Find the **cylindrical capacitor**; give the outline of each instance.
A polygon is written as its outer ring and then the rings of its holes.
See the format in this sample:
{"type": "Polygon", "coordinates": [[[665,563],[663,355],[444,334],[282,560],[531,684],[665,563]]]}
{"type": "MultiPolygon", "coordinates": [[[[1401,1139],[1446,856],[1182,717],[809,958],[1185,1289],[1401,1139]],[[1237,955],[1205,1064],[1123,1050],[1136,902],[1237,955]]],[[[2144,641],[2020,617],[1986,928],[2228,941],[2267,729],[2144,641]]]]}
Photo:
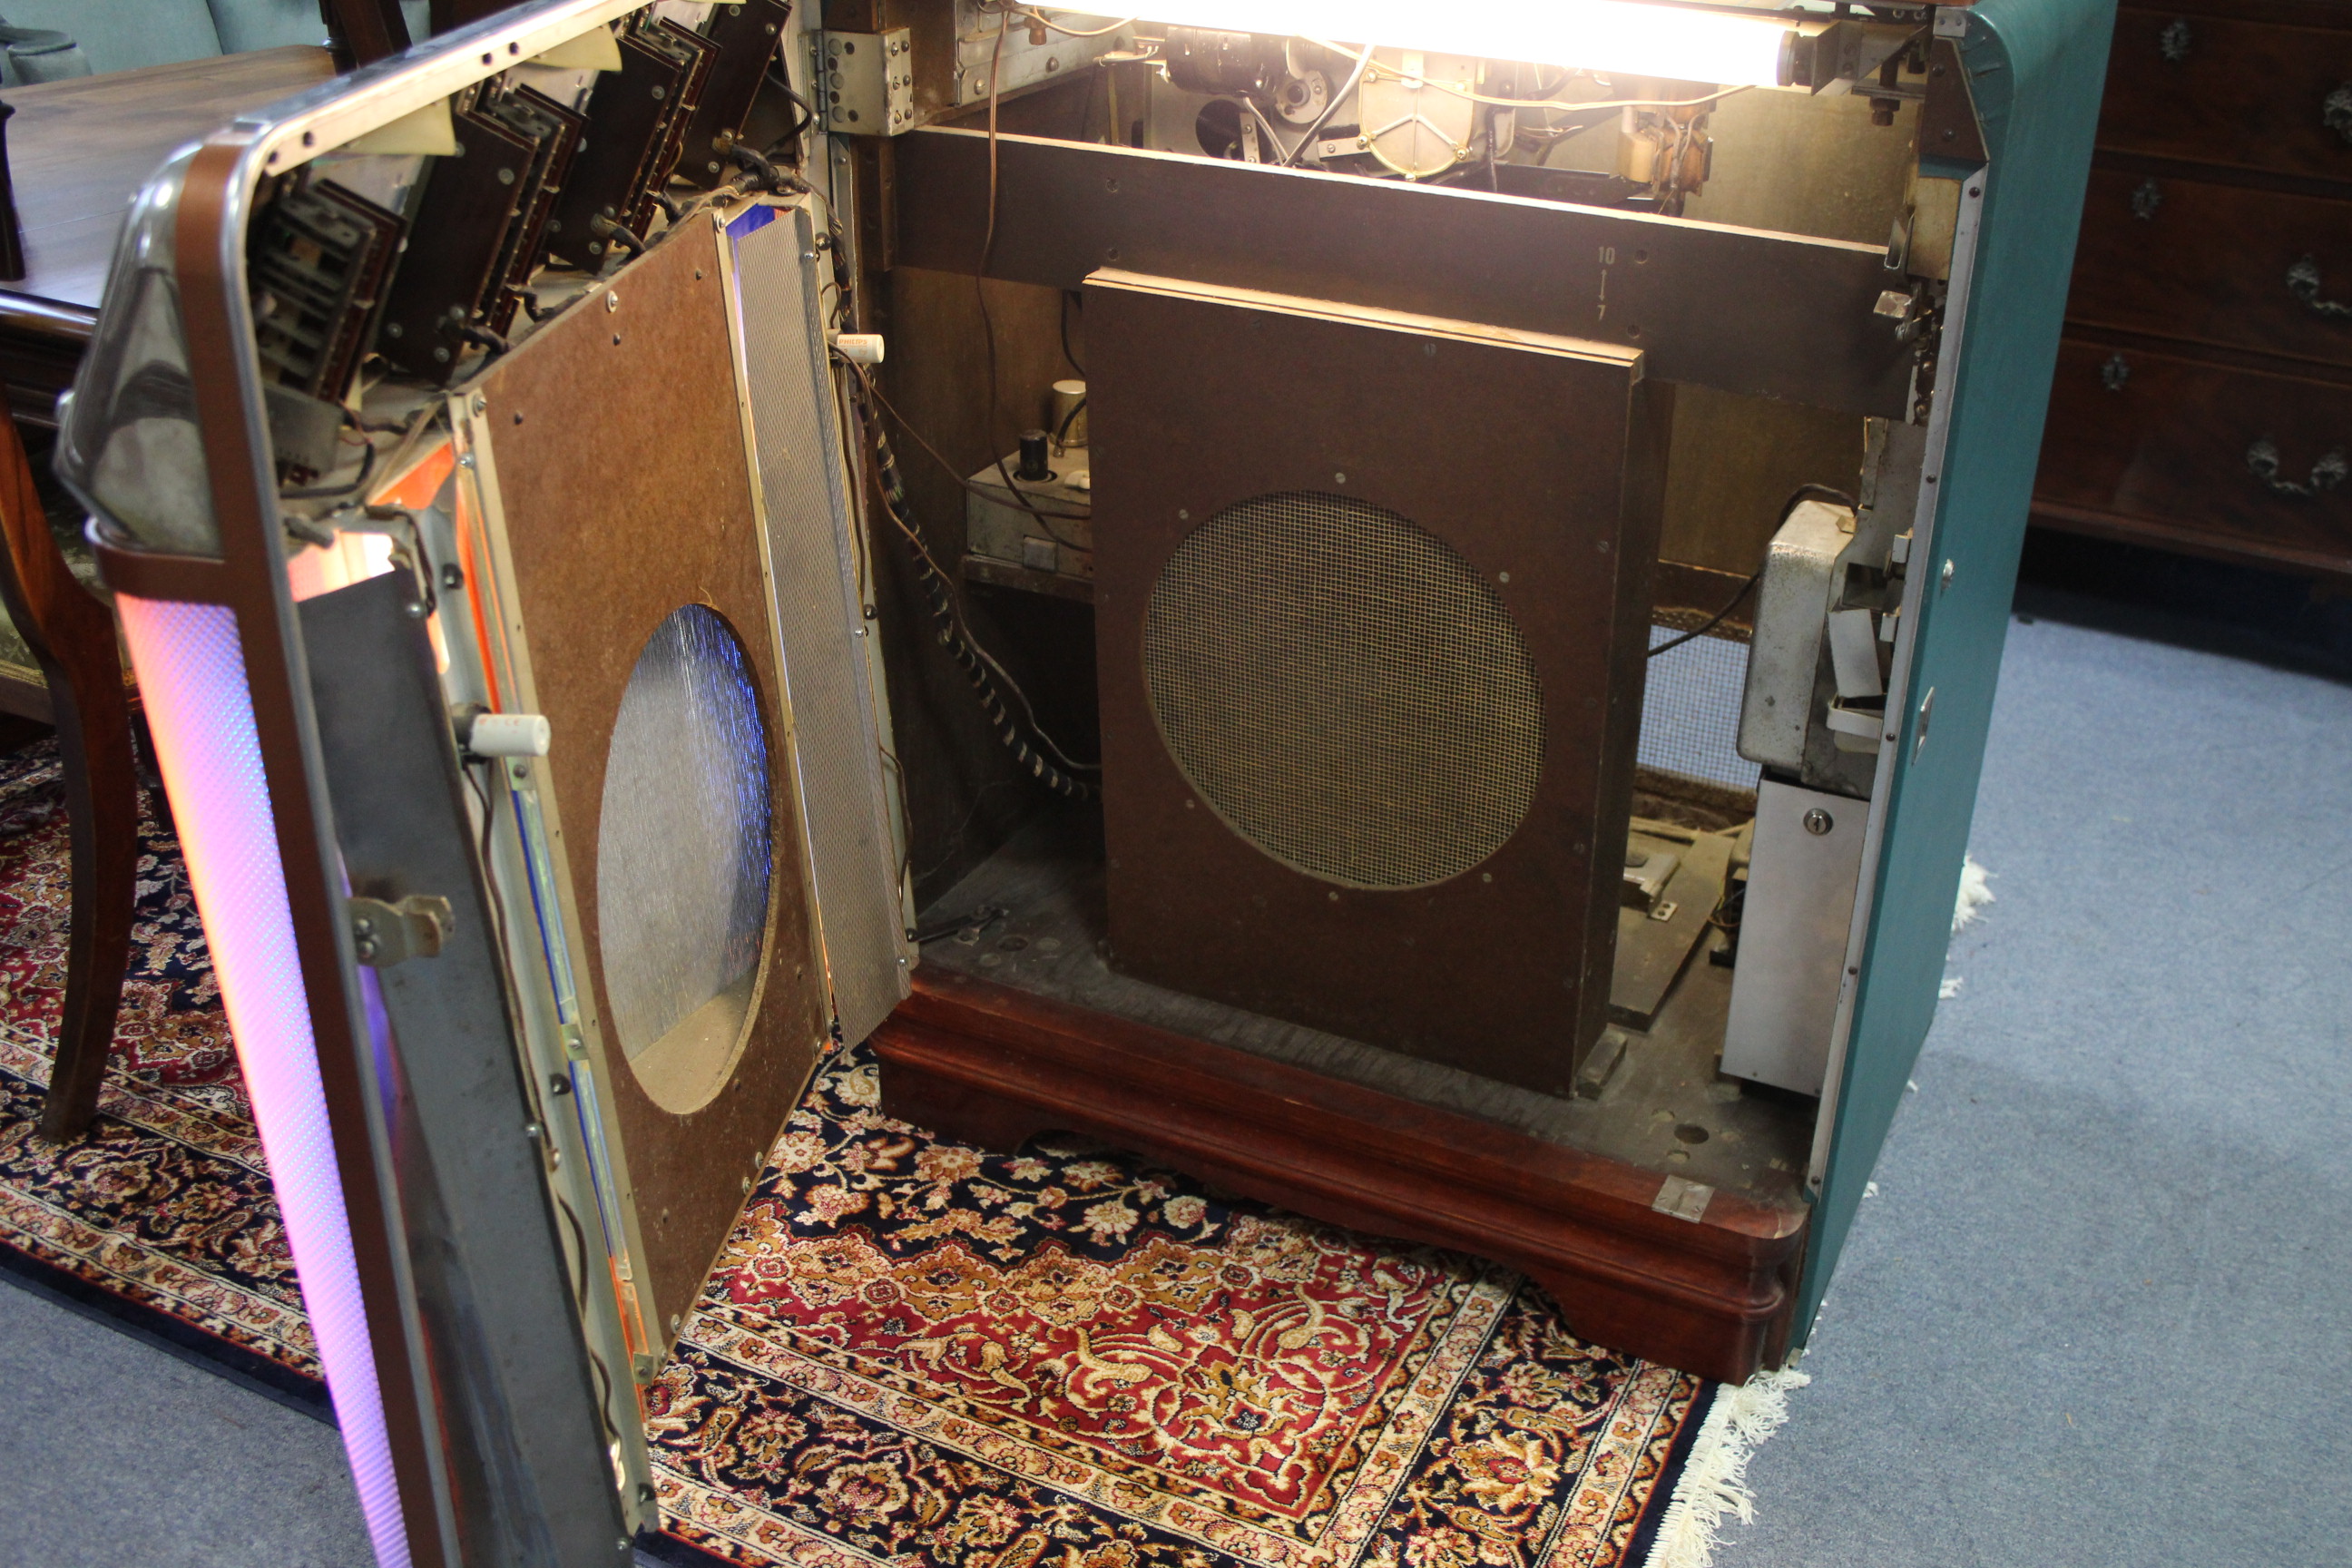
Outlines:
{"type": "Polygon", "coordinates": [[[1235,92],[1267,94],[1286,73],[1281,37],[1189,27],[1169,27],[1160,56],[1170,81],[1184,91],[1214,94],[1235,92]]]}
{"type": "Polygon", "coordinates": [[[1048,463],[1048,433],[1043,430],[1033,429],[1021,432],[1019,438],[1019,457],[1014,477],[1024,481],[1039,482],[1049,481],[1054,476],[1048,463]]]}
{"type": "Polygon", "coordinates": [[[1087,417],[1085,409],[1087,384],[1082,380],[1067,379],[1055,382],[1052,386],[1053,429],[1057,448],[1087,447],[1087,417]]]}
{"type": "Polygon", "coordinates": [[[543,757],[548,754],[552,732],[548,720],[540,714],[484,712],[476,715],[467,731],[465,749],[478,757],[543,757]]]}

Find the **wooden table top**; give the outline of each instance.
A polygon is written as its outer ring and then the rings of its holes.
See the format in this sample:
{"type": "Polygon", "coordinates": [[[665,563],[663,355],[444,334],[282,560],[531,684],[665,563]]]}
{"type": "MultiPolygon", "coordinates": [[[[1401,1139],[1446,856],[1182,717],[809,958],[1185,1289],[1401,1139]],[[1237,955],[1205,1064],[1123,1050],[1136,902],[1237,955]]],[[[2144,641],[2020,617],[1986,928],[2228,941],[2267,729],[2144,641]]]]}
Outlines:
{"type": "Polygon", "coordinates": [[[0,319],[16,312],[46,318],[50,336],[93,323],[121,224],[140,189],[172,152],[226,125],[238,114],[286,97],[334,74],[330,57],[321,47],[290,46],[9,89],[5,99],[16,111],[5,128],[9,164],[26,259],[26,278],[0,288],[0,319]]]}

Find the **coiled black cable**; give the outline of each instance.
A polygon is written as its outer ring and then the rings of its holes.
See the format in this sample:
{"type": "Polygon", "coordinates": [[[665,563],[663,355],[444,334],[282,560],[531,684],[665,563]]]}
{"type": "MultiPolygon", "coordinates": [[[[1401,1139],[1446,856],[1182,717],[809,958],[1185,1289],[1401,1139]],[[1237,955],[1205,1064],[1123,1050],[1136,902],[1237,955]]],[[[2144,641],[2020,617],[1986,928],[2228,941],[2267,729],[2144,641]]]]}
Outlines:
{"type": "Polygon", "coordinates": [[[958,615],[952,588],[930,555],[915,523],[889,438],[859,378],[853,378],[853,404],[875,458],[877,485],[891,521],[909,543],[919,580],[938,626],[937,639],[968,677],[990,725],[1024,771],[1043,786],[1066,798],[1083,801],[1096,798],[1096,787],[1060,768],[1034,740],[1003,700],[987,661],[968,637],[958,615]]]}

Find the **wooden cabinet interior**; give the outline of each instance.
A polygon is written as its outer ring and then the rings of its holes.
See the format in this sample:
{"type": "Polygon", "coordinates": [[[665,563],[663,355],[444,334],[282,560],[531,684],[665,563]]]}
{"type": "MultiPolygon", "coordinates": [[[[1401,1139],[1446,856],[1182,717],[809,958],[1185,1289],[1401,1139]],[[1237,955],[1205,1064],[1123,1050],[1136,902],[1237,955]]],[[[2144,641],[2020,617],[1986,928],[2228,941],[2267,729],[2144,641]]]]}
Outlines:
{"type": "MultiPolygon", "coordinates": [[[[1140,426],[1110,409],[1093,466],[1136,465],[1181,539],[1177,490],[1220,494],[1246,450],[1303,476],[1318,461],[1317,420],[1335,418],[1332,452],[1369,439],[1419,466],[1430,495],[1488,496],[1503,475],[1463,422],[1463,395],[1416,398],[1329,353],[1205,355],[1197,331],[1125,338],[1087,275],[1140,266],[1216,287],[1311,291],[1347,310],[1434,298],[1525,315],[1528,300],[1486,284],[1446,226],[1494,230],[1488,258],[1507,274],[1541,255],[1595,247],[1594,308],[1570,292],[1543,310],[1639,357],[1661,454],[1653,563],[1634,620],[1654,638],[1717,618],[1731,683],[1697,695],[1651,671],[1668,705],[1653,725],[1736,728],[1748,583],[1799,486],[1857,492],[1877,454],[1866,422],[1906,416],[1918,353],[1906,335],[1881,332],[1874,361],[1816,340],[1799,356],[1755,349],[1827,314],[1839,289],[1879,294],[1903,282],[1876,239],[1909,219],[1916,100],[1874,125],[1867,102],[1760,94],[1740,106],[1748,174],[1702,193],[1734,219],[1784,224],[1743,241],[1770,283],[1748,308],[1702,304],[1735,261],[1681,247],[1694,234],[1590,208],[1491,208],[1442,191],[1376,186],[1355,221],[1349,187],[1300,184],[1307,216],[1247,199],[1278,175],[1194,163],[1115,162],[1073,131],[1088,124],[1090,83],[1074,81],[1003,102],[994,152],[1002,189],[987,279],[973,277],[985,230],[986,137],[941,130],[857,146],[856,322],[893,345],[877,381],[916,524],[939,560],[963,551],[964,478],[1013,451],[1020,428],[1049,425],[1052,383],[1082,376],[1107,399],[1145,378],[1155,412],[1140,426]],[[1409,272],[1352,237],[1384,207],[1423,232],[1409,272]],[[1215,408],[1216,441],[1192,449],[1176,437],[1186,402],[1215,408]],[[1152,182],[1190,183],[1182,224],[1160,226],[1152,182]],[[1216,233],[1225,213],[1252,237],[1216,233]]],[[[1531,1065],[1570,1019],[1509,1024],[1477,1051],[1382,1047],[1378,1028],[1311,1028],[1312,1009],[1229,1005],[1245,965],[1162,942],[1163,958],[1118,952],[1097,806],[1041,791],[973,709],[967,676],[932,636],[905,550],[884,534],[872,541],[924,954],[910,1001],[875,1036],[886,1109],[947,1134],[997,1147],[1053,1129],[1100,1137],[1312,1215],[1507,1258],[1553,1287],[1584,1332],[1731,1377],[1784,1354],[1791,1335],[1816,1102],[1738,1084],[1717,1071],[1731,975],[1716,932],[1672,955],[1664,1011],[1609,1026],[1610,1073],[1580,1094],[1570,1051],[1548,1078],[1531,1065]]],[[[966,573],[963,614],[1064,755],[1131,774],[1164,765],[1165,735],[1105,702],[1165,550],[1155,546],[1144,575],[1095,563],[1092,605],[1000,585],[1010,574],[966,573]]],[[[1233,900],[1235,937],[1247,931],[1247,861],[1313,907],[1369,897],[1286,868],[1225,831],[1236,866],[1199,851],[1173,858],[1155,908],[1233,900]]],[[[1742,787],[1645,766],[1636,811],[1686,834],[1734,826],[1753,810],[1753,766],[1742,787]]],[[[1563,765],[1633,762],[1642,725],[1624,709],[1614,740],[1564,742],[1563,765]]],[[[1476,1010],[1497,984],[1410,963],[1435,1005],[1476,1010]]],[[[1123,103],[1172,90],[1112,67],[1123,103]]],[[[1321,461],[1319,489],[1347,489],[1345,457],[1321,461]]],[[[1542,1016],[1533,954],[1517,982],[1542,1016]]],[[[1143,123],[1191,125],[1192,101],[1143,123]]],[[[1414,930],[1400,898],[1389,942],[1414,930]]]]}

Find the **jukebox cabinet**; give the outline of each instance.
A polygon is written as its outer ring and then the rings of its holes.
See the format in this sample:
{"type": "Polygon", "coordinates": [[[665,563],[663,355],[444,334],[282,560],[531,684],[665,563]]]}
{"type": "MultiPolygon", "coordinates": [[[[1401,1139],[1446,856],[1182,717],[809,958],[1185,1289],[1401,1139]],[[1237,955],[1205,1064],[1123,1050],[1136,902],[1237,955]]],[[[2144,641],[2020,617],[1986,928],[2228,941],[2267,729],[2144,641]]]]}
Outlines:
{"type": "Polygon", "coordinates": [[[1175,0],[1138,17],[972,0],[537,0],[321,86],[180,152],[133,211],[58,447],[117,601],[370,1528],[383,1563],[621,1562],[653,1506],[636,1390],[651,1382],[820,1054],[866,1042],[890,1114],[983,1146],[1076,1131],[1318,1218],[1495,1258],[1543,1283],[1583,1337],[1729,1380],[1801,1348],[1935,1007],[2054,351],[2108,21],[2095,0],[1880,5],[1175,0]]]}

